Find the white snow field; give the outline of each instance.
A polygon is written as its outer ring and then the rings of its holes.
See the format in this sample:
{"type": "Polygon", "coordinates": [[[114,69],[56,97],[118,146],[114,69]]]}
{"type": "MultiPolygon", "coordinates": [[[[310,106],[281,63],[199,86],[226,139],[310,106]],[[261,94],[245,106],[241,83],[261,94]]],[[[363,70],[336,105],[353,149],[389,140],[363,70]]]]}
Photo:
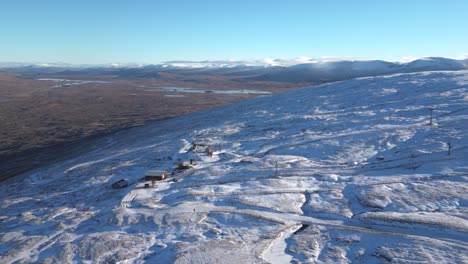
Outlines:
{"type": "Polygon", "coordinates": [[[0,183],[0,263],[358,263],[468,263],[468,71],[454,72],[430,72],[363,78],[317,86],[275,95],[268,95],[229,106],[196,113],[120,132],[102,139],[91,151],[83,151],[74,157],[0,183]],[[147,170],[174,170],[179,160],[197,159],[197,165],[156,183],[155,188],[144,188],[143,176],[147,170]],[[211,146],[214,152],[211,157],[200,151],[190,151],[192,142],[211,146]],[[112,189],[111,184],[125,178],[130,186],[120,189],[112,189]]]}

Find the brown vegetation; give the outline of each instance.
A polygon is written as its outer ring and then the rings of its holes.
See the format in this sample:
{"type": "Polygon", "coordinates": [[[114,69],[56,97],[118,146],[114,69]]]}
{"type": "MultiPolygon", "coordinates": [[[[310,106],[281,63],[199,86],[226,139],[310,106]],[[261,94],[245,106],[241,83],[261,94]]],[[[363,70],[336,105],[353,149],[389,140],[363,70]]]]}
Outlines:
{"type": "MultiPolygon", "coordinates": [[[[30,157],[38,149],[61,144],[112,132],[125,128],[142,125],[149,120],[157,120],[169,118],[191,112],[228,104],[258,95],[228,95],[208,93],[192,93],[184,97],[167,97],[167,95],[183,95],[183,93],[158,91],[157,87],[187,87],[197,89],[251,89],[278,92],[311,84],[284,83],[249,81],[242,79],[232,79],[220,76],[185,76],[163,72],[159,78],[143,78],[127,79],[104,76],[57,76],[46,76],[46,78],[54,78],[107,81],[109,83],[89,83],[51,88],[59,84],[53,81],[41,81],[31,77],[27,78],[0,72],[0,169],[6,166],[23,167],[27,161],[24,157],[30,157]],[[13,165],[14,161],[19,160],[19,164],[13,165]]],[[[3,171],[0,176],[15,174],[3,171]]]]}

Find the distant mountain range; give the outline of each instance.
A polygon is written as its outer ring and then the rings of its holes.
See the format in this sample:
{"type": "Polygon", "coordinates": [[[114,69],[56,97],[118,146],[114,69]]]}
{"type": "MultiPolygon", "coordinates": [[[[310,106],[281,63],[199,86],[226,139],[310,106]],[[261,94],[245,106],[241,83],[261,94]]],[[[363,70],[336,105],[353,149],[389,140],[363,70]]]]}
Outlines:
{"type": "Polygon", "coordinates": [[[259,80],[280,81],[299,82],[297,81],[314,82],[324,82],[344,80],[358,77],[373,76],[400,73],[406,73],[426,71],[455,71],[468,69],[468,60],[458,60],[434,57],[415,60],[407,63],[402,63],[388,62],[380,60],[358,61],[343,61],[325,62],[301,64],[279,69],[273,72],[260,75],[253,78],[259,80]]]}
{"type": "Polygon", "coordinates": [[[344,80],[359,77],[374,76],[401,73],[406,73],[426,71],[455,71],[468,69],[468,59],[460,60],[437,57],[427,57],[404,63],[398,62],[389,62],[381,60],[287,60],[259,61],[203,61],[199,62],[181,61],[176,61],[153,65],[104,65],[92,66],[88,65],[50,64],[38,64],[4,63],[0,64],[3,71],[12,71],[23,75],[48,74],[62,74],[73,75],[80,74],[111,75],[126,78],[157,78],[162,72],[184,75],[220,75],[235,78],[246,78],[251,80],[289,82],[310,82],[319,83],[344,80]]]}

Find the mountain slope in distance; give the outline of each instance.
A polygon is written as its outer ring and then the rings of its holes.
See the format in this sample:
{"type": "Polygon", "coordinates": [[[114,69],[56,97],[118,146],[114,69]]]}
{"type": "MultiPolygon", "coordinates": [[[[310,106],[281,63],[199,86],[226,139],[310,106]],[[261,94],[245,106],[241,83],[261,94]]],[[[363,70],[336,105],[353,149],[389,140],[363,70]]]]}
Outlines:
{"type": "Polygon", "coordinates": [[[375,76],[389,74],[418,72],[425,71],[455,71],[468,69],[466,61],[435,57],[429,57],[406,63],[397,63],[378,60],[360,61],[338,61],[324,62],[301,64],[285,68],[280,71],[269,73],[254,77],[252,79],[265,81],[304,82],[315,82],[319,83],[346,80],[358,77],[375,76]]]}

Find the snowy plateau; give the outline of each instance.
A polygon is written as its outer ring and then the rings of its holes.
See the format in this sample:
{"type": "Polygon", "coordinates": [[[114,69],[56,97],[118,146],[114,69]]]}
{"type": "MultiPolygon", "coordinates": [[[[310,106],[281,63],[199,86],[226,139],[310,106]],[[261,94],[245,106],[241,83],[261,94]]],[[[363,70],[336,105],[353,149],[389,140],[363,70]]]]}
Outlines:
{"type": "Polygon", "coordinates": [[[468,263],[468,71],[413,73],[361,78],[316,86],[274,95],[267,95],[228,106],[199,112],[119,132],[99,140],[93,149],[84,150],[73,157],[9,179],[0,184],[0,263],[388,263],[468,263]],[[145,188],[143,177],[148,170],[167,170],[169,178],[156,182],[155,188],[145,188]],[[197,164],[188,169],[172,172],[179,162],[195,159],[197,164]],[[193,142],[211,147],[212,155],[192,149],[193,142]],[[112,189],[112,184],[122,179],[130,183],[126,188],[112,189]]]}

